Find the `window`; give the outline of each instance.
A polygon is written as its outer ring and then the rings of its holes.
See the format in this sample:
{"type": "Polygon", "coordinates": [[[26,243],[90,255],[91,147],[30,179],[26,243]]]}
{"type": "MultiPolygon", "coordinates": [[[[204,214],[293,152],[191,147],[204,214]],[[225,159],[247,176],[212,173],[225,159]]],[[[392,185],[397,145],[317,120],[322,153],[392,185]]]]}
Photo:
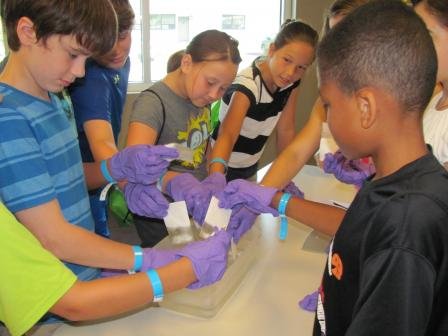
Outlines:
{"type": "Polygon", "coordinates": [[[4,25],[0,24],[0,61],[2,61],[6,55],[6,48],[7,44],[6,37],[3,32],[3,26],[4,25]]]}
{"type": "Polygon", "coordinates": [[[243,15],[223,15],[222,18],[222,29],[225,30],[229,30],[233,29],[238,30],[244,30],[245,28],[245,16],[243,15]]]}
{"type": "Polygon", "coordinates": [[[190,0],[130,0],[134,10],[136,19],[132,35],[130,83],[129,87],[130,91],[138,92],[149,86],[151,82],[159,80],[166,75],[166,63],[170,55],[176,51],[185,48],[190,40],[201,31],[209,29],[218,29],[226,32],[239,41],[239,49],[243,60],[239,69],[246,67],[258,56],[262,54],[267,42],[271,40],[277,32],[284,17],[291,17],[292,9],[285,10],[291,0],[225,0],[210,0],[206,1],[190,0]]]}
{"type": "Polygon", "coordinates": [[[150,16],[150,29],[153,30],[171,30],[175,29],[175,23],[176,15],[174,14],[153,14],[151,15],[150,16]]]}

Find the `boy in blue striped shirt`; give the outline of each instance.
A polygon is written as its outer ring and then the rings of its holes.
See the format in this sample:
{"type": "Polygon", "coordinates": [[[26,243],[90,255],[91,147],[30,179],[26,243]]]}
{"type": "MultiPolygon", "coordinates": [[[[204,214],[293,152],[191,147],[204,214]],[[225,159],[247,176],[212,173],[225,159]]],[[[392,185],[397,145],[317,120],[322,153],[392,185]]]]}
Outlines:
{"type": "MultiPolygon", "coordinates": [[[[168,164],[165,159],[174,156],[173,149],[142,146],[127,149],[101,164],[97,163],[82,164],[77,138],[73,123],[64,111],[61,101],[53,92],[60,92],[77,78],[84,76],[85,60],[91,56],[104,54],[114,46],[117,36],[116,13],[108,0],[2,0],[1,5],[1,14],[5,24],[10,53],[4,69],[0,76],[0,200],[46,249],[65,262],[81,281],[93,279],[99,276],[98,267],[114,269],[144,271],[170,263],[187,256],[189,260],[181,273],[194,273],[198,287],[219,280],[224,270],[229,238],[221,234],[209,241],[214,246],[196,245],[196,251],[201,251],[208,259],[197,258],[191,254],[192,250],[161,252],[118,243],[93,234],[93,220],[90,212],[87,188],[98,188],[112,179],[125,183],[150,183],[148,177],[153,176],[153,184],[164,171],[168,164]],[[214,269],[205,275],[196,271],[214,269]]],[[[169,281],[178,281],[180,269],[175,267],[166,278],[161,272],[162,282],[168,291],[174,289],[169,281]]],[[[12,289],[15,285],[14,281],[2,272],[0,282],[8,281],[12,289]]],[[[0,307],[3,298],[0,291],[0,307]]],[[[102,294],[114,292],[104,290],[102,294]]],[[[137,301],[136,293],[132,300],[137,301]]]]}

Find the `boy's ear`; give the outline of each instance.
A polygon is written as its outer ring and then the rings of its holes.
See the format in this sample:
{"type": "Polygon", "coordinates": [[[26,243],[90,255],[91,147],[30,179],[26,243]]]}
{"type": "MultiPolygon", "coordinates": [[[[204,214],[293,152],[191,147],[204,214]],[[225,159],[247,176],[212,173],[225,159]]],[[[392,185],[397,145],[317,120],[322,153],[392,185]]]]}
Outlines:
{"type": "Polygon", "coordinates": [[[190,71],[193,64],[193,61],[191,55],[186,53],[186,54],[183,55],[181,61],[181,68],[184,73],[188,73],[190,71]]]}
{"type": "Polygon", "coordinates": [[[34,25],[33,21],[27,17],[22,17],[17,21],[16,32],[21,44],[22,45],[27,46],[25,45],[35,44],[37,41],[34,25]]]}
{"type": "Polygon", "coordinates": [[[355,97],[356,95],[356,102],[360,113],[360,117],[361,127],[365,129],[372,127],[376,120],[377,116],[377,106],[375,97],[374,93],[371,89],[367,88],[362,88],[356,92],[355,97]]]}

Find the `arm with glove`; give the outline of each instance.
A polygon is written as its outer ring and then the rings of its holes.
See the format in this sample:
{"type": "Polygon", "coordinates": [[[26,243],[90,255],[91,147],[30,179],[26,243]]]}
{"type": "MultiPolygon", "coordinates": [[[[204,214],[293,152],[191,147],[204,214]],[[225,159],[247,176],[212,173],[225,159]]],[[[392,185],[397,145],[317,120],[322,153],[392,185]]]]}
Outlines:
{"type": "Polygon", "coordinates": [[[108,168],[111,177],[116,181],[124,181],[147,185],[156,183],[160,177],[165,173],[170,161],[178,157],[179,153],[176,149],[161,145],[134,145],[126,148],[116,154],[109,159],[108,168]]]}
{"type": "MultiPolygon", "coordinates": [[[[228,183],[220,195],[220,207],[229,208],[235,211],[243,206],[252,211],[258,214],[263,213],[270,213],[274,215],[278,215],[277,207],[278,208],[282,198],[285,193],[279,191],[275,188],[262,186],[243,180],[235,180],[228,183]]],[[[293,196],[283,205],[286,216],[290,217],[323,233],[330,235],[335,234],[346,212],[340,208],[316,202],[306,200],[293,196]]]]}
{"type": "Polygon", "coordinates": [[[339,149],[334,154],[326,153],[323,163],[323,168],[326,173],[332,174],[340,181],[344,183],[351,184],[355,185],[356,187],[360,188],[365,180],[375,173],[375,167],[370,159],[364,159],[350,160],[345,157],[339,149]]]}
{"type": "Polygon", "coordinates": [[[112,316],[138,308],[152,301],[159,301],[163,299],[164,294],[189,286],[189,288],[194,289],[209,285],[221,279],[227,267],[227,257],[230,244],[230,236],[224,231],[219,231],[207,240],[192,243],[176,251],[164,251],[152,249],[145,249],[142,254],[143,261],[140,272],[131,275],[115,272],[103,273],[103,278],[89,281],[76,281],[72,287],[51,307],[50,311],[65,318],[76,321],[96,319],[112,316]]]}
{"type": "Polygon", "coordinates": [[[108,159],[100,162],[93,162],[83,163],[86,180],[88,188],[92,190],[100,187],[107,183],[129,182],[147,185],[156,183],[160,177],[165,173],[170,161],[178,157],[179,153],[176,149],[160,145],[135,145],[126,148],[118,152],[108,159]]]}
{"type": "MultiPolygon", "coordinates": [[[[135,261],[133,271],[146,272],[151,269],[156,269],[170,264],[183,257],[189,258],[197,281],[190,283],[189,288],[195,289],[209,285],[221,279],[227,267],[227,257],[230,244],[230,236],[226,231],[220,230],[207,239],[190,243],[183,247],[178,249],[168,249],[146,248],[142,249],[137,246],[133,246],[135,257],[135,261]]],[[[102,277],[108,277],[126,274],[128,272],[121,270],[113,270],[107,269],[102,272],[102,277]]]]}
{"type": "Polygon", "coordinates": [[[166,171],[170,161],[178,157],[178,153],[176,149],[158,145],[137,145],[128,147],[117,153],[109,159],[101,162],[101,173],[108,182],[112,183],[120,181],[119,186],[123,191],[128,207],[132,212],[142,216],[157,218],[162,218],[167,215],[168,203],[162,193],[157,189],[156,184],[159,179],[166,171]]]}
{"type": "Polygon", "coordinates": [[[245,180],[240,179],[229,182],[227,186],[220,192],[217,194],[220,201],[219,205],[220,207],[232,209],[230,220],[226,230],[231,234],[236,244],[240,239],[254,224],[259,214],[264,213],[270,213],[276,217],[279,213],[269,205],[273,196],[277,190],[274,188],[267,188],[245,180]]]}

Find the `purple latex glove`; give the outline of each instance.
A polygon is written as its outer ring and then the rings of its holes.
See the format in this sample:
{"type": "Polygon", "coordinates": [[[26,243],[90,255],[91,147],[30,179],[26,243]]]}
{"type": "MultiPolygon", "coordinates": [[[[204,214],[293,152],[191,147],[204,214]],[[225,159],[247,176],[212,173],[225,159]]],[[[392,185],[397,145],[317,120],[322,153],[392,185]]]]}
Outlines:
{"type": "Polygon", "coordinates": [[[188,191],[189,196],[187,198],[193,201],[193,204],[189,205],[190,212],[194,220],[201,225],[203,224],[210,202],[212,196],[216,195],[220,192],[225,188],[227,182],[225,176],[221,173],[217,172],[212,174],[200,182],[200,187],[195,187],[188,191]]]}
{"type": "Polygon", "coordinates": [[[200,182],[192,175],[189,173],[183,173],[176,176],[166,183],[166,190],[167,194],[171,196],[175,201],[180,201],[185,200],[187,207],[188,212],[191,216],[193,214],[195,202],[193,190],[200,190],[201,186],[200,182]]]}
{"type": "Polygon", "coordinates": [[[273,197],[278,190],[275,188],[262,186],[242,179],[239,179],[229,182],[222,192],[219,193],[219,206],[223,208],[229,208],[233,209],[237,206],[245,206],[252,211],[258,214],[265,213],[270,213],[275,216],[279,216],[277,210],[269,206],[273,197]]]}
{"type": "MultiPolygon", "coordinates": [[[[140,272],[145,272],[152,268],[159,268],[177,260],[176,254],[175,250],[162,249],[148,248],[143,248],[143,262],[141,267],[140,272]]],[[[107,269],[103,269],[100,275],[102,278],[128,274],[128,272],[124,270],[107,269]]]]}
{"type": "Polygon", "coordinates": [[[353,184],[360,187],[365,180],[373,174],[375,173],[375,168],[373,164],[370,160],[367,161],[363,159],[353,160],[347,160],[339,149],[334,154],[326,153],[323,163],[323,168],[326,173],[330,173],[334,175],[338,180],[344,183],[353,184]]]}
{"type": "Polygon", "coordinates": [[[176,256],[177,251],[175,250],[164,249],[148,248],[143,248],[143,261],[142,266],[140,271],[145,272],[152,268],[159,268],[164,266],[178,259],[176,256]]]}
{"type": "Polygon", "coordinates": [[[283,192],[285,193],[289,193],[293,196],[304,199],[304,193],[295,185],[293,181],[291,181],[284,187],[283,192]]]}
{"type": "Polygon", "coordinates": [[[214,195],[225,187],[226,181],[224,175],[219,173],[212,174],[201,182],[200,182],[192,175],[188,173],[184,173],[176,176],[167,183],[166,188],[167,193],[176,201],[185,200],[187,207],[189,213],[198,224],[202,225],[210,202],[211,196],[214,195]]]}
{"type": "Polygon", "coordinates": [[[127,275],[128,273],[127,271],[123,270],[107,269],[103,269],[100,274],[100,278],[105,278],[117,276],[122,275],[127,275]]]}
{"type": "Polygon", "coordinates": [[[318,298],[318,291],[316,291],[306,296],[300,301],[299,302],[299,306],[303,309],[307,311],[314,312],[317,310],[318,298]]]}
{"type": "Polygon", "coordinates": [[[229,223],[227,227],[227,231],[232,237],[235,243],[238,243],[242,235],[246,233],[253,225],[258,216],[258,214],[243,206],[237,207],[232,210],[232,212],[229,223]]]}
{"type": "Polygon", "coordinates": [[[230,246],[230,236],[225,230],[220,230],[206,240],[193,242],[178,250],[176,254],[177,257],[186,257],[190,259],[193,265],[193,268],[197,278],[197,281],[188,286],[188,288],[195,289],[209,285],[221,279],[227,267],[227,257],[230,246]]]}
{"type": "Polygon", "coordinates": [[[169,160],[177,158],[179,154],[176,149],[160,145],[156,145],[152,146],[148,145],[136,145],[128,147],[117,153],[110,159],[109,164],[111,176],[117,181],[126,180],[133,183],[145,184],[146,185],[155,183],[166,170],[169,164],[169,160]]]}
{"type": "Polygon", "coordinates": [[[128,182],[124,188],[124,194],[128,207],[132,212],[142,216],[157,218],[162,218],[167,215],[168,203],[166,199],[155,185],[148,185],[136,184],[128,182]]]}
{"type": "Polygon", "coordinates": [[[188,173],[183,173],[177,175],[166,183],[166,190],[167,194],[171,196],[175,201],[180,201],[184,200],[188,203],[187,199],[185,199],[189,196],[189,191],[195,188],[200,188],[200,183],[192,174],[188,173]]]}

